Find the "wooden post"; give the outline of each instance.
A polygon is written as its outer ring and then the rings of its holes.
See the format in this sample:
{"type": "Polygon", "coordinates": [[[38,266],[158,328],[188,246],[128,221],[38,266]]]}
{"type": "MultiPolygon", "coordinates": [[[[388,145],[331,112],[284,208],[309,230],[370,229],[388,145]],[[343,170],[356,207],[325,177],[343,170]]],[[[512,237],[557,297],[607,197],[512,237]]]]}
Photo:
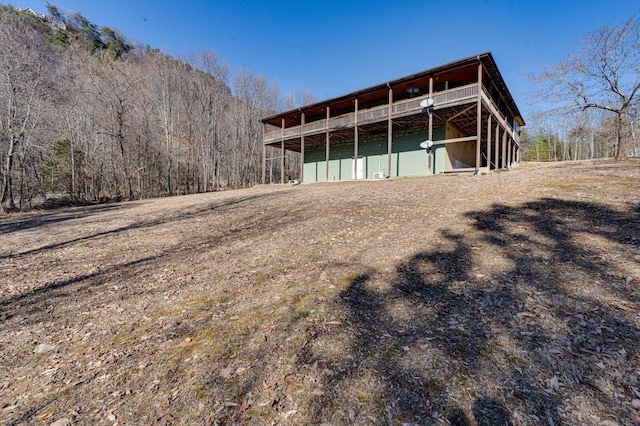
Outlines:
{"type": "Polygon", "coordinates": [[[330,145],[329,124],[330,112],[330,108],[327,104],[326,115],[326,137],[325,141],[326,149],[326,163],[325,178],[328,183],[329,180],[329,169],[330,149],[330,145]]]}
{"type": "Polygon", "coordinates": [[[285,179],[285,157],[284,140],[284,136],[285,120],[283,117],[281,120],[282,125],[281,126],[281,184],[283,184],[285,179]]]}
{"type": "Polygon", "coordinates": [[[516,161],[515,162],[516,153],[516,146],[515,141],[512,140],[512,149],[511,160],[512,166],[516,161]]]}
{"type": "Polygon", "coordinates": [[[267,126],[265,122],[263,122],[262,135],[263,133],[262,146],[262,167],[261,182],[263,185],[266,184],[266,146],[265,142],[266,136],[266,126],[267,126]]]}
{"type": "Polygon", "coordinates": [[[506,153],[507,135],[507,131],[506,127],[503,131],[502,144],[501,148],[502,154],[502,163],[501,167],[502,169],[506,168],[506,153]]]}
{"type": "Polygon", "coordinates": [[[392,138],[393,140],[392,117],[393,90],[389,84],[387,85],[389,89],[388,94],[388,142],[388,155],[387,168],[388,166],[387,175],[389,177],[391,177],[392,155],[392,138]]]}
{"type": "Polygon", "coordinates": [[[492,118],[491,112],[489,112],[489,115],[487,121],[487,157],[486,155],[487,161],[487,171],[491,171],[491,151],[492,133],[491,135],[492,128],[491,124],[492,118]]]}
{"type": "MultiPolygon", "coordinates": [[[[433,149],[430,149],[427,155],[428,159],[428,175],[433,174],[436,168],[435,165],[435,156],[433,153],[433,149]]],[[[428,117],[428,140],[433,141],[433,111],[428,117]]],[[[433,76],[429,76],[429,93],[428,95],[429,99],[433,99],[433,76]]]]}
{"type": "Polygon", "coordinates": [[[326,163],[325,172],[325,181],[329,182],[329,167],[330,147],[330,139],[328,131],[326,134],[325,143],[325,165],[326,163]]]}
{"type": "Polygon", "coordinates": [[[498,165],[499,159],[499,133],[500,135],[499,128],[500,130],[498,119],[496,123],[495,136],[495,155],[494,153],[495,158],[494,165],[494,169],[497,170],[499,169],[499,163],[498,165]]]}
{"type": "Polygon", "coordinates": [[[482,108],[482,64],[480,61],[478,65],[477,78],[478,85],[477,94],[477,115],[476,119],[477,121],[476,125],[477,137],[476,148],[475,173],[476,175],[480,173],[481,159],[481,141],[482,125],[481,120],[482,108]]]}
{"type": "Polygon", "coordinates": [[[300,171],[300,176],[299,181],[302,182],[304,181],[304,170],[305,148],[305,138],[304,134],[305,120],[305,114],[303,111],[299,111],[301,112],[301,157],[300,162],[301,160],[300,171]]]}
{"type": "MultiPolygon", "coordinates": [[[[432,114],[429,115],[429,119],[428,126],[429,124],[428,135],[428,139],[432,141],[433,141],[433,123],[432,114]]],[[[429,81],[429,98],[432,99],[433,89],[433,78],[434,77],[430,76],[429,81]]]]}
{"type": "Polygon", "coordinates": [[[353,174],[357,181],[357,173],[358,153],[359,135],[357,122],[358,120],[357,116],[358,114],[358,100],[356,97],[355,101],[354,110],[354,157],[355,159],[353,167],[354,167],[353,174]]]}

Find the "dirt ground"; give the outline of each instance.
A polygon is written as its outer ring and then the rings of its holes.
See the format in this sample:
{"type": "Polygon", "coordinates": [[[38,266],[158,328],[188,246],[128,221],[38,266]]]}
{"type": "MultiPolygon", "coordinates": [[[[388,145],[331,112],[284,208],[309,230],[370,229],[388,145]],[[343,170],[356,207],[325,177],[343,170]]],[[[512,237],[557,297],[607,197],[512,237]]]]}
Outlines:
{"type": "Polygon", "coordinates": [[[306,424],[347,425],[640,425],[640,160],[523,165],[507,172],[479,176],[452,175],[379,181],[257,187],[252,189],[13,215],[0,219],[0,424],[100,424],[291,425],[306,424]]]}

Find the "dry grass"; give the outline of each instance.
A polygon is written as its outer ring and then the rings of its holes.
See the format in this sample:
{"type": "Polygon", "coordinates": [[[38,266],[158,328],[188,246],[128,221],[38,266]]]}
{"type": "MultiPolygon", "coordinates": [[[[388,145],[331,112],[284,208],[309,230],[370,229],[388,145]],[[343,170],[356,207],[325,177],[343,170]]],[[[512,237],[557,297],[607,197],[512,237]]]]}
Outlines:
{"type": "Polygon", "coordinates": [[[5,424],[138,424],[433,424],[476,425],[640,424],[640,161],[531,164],[500,174],[270,187],[11,216],[0,220],[0,423],[5,424]]]}

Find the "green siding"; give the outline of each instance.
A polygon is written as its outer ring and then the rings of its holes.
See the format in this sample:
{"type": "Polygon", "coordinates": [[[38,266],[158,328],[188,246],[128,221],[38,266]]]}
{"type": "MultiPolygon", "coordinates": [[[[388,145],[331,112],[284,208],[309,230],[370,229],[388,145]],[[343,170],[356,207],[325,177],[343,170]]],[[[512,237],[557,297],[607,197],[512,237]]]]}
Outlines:
{"type": "Polygon", "coordinates": [[[304,172],[304,182],[320,182],[325,180],[325,147],[314,147],[310,149],[305,149],[305,163],[303,168],[304,172]]]}
{"type": "Polygon", "coordinates": [[[347,180],[351,180],[351,174],[352,160],[354,152],[354,143],[350,141],[351,142],[331,144],[330,147],[329,176],[329,181],[347,180]]]}
{"type": "MultiPolygon", "coordinates": [[[[428,175],[428,159],[426,151],[418,145],[427,138],[428,130],[424,128],[409,132],[395,131],[392,147],[391,168],[391,177],[428,175]]],[[[370,136],[363,136],[359,138],[359,150],[358,155],[363,158],[364,179],[373,179],[376,172],[381,171],[388,176],[387,134],[378,134],[370,136]]],[[[352,176],[354,149],[354,141],[330,144],[329,181],[338,180],[351,180],[352,176]]],[[[305,149],[304,182],[322,182],[326,180],[326,155],[325,146],[320,146],[305,149]]],[[[441,140],[445,138],[445,131],[444,126],[435,126],[433,133],[433,140],[441,140]]],[[[434,161],[434,173],[444,169],[444,158],[434,161]]],[[[434,146],[436,154],[440,152],[438,148],[434,146]]],[[[446,154],[443,149],[442,154],[446,154]]]]}
{"type": "Polygon", "coordinates": [[[393,176],[416,176],[428,174],[428,159],[426,150],[419,147],[419,144],[427,138],[427,132],[417,132],[401,134],[393,140],[392,152],[395,158],[392,158],[395,168],[393,171],[393,176]]]}
{"type": "Polygon", "coordinates": [[[375,172],[384,171],[386,175],[387,159],[387,139],[386,135],[376,135],[372,136],[359,138],[359,156],[362,156],[364,160],[364,177],[367,179],[373,179],[375,172]]]}

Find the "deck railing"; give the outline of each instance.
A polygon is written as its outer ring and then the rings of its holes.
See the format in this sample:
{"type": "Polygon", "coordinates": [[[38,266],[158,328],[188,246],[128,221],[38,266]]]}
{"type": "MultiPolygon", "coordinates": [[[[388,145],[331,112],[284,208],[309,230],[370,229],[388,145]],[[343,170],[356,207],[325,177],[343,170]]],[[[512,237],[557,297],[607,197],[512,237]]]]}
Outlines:
{"type": "MultiPolygon", "coordinates": [[[[436,110],[450,106],[456,103],[464,103],[477,99],[478,88],[477,83],[471,84],[432,94],[436,110]]],[[[327,119],[322,119],[304,125],[304,134],[307,135],[319,132],[355,126],[355,114],[353,112],[329,118],[327,127],[327,119]]],[[[392,118],[414,114],[421,111],[420,102],[429,96],[422,96],[393,103],[391,108],[392,118]]],[[[388,104],[358,111],[358,125],[366,124],[384,120],[388,118],[388,104]]],[[[281,140],[284,135],[284,140],[300,136],[301,126],[297,125],[283,130],[271,126],[265,135],[264,143],[270,143],[281,140]]]]}
{"type": "Polygon", "coordinates": [[[507,128],[511,130],[511,135],[517,144],[519,144],[519,137],[518,133],[514,130],[514,123],[509,123],[506,116],[500,110],[494,99],[492,98],[487,89],[483,85],[482,91],[483,97],[486,102],[490,103],[494,111],[494,114],[498,114],[498,120],[502,126],[507,128]]]}
{"type": "Polygon", "coordinates": [[[476,98],[478,93],[478,85],[474,83],[474,84],[463,86],[438,93],[434,94],[433,98],[434,100],[434,105],[441,105],[468,99],[476,98]]]}

